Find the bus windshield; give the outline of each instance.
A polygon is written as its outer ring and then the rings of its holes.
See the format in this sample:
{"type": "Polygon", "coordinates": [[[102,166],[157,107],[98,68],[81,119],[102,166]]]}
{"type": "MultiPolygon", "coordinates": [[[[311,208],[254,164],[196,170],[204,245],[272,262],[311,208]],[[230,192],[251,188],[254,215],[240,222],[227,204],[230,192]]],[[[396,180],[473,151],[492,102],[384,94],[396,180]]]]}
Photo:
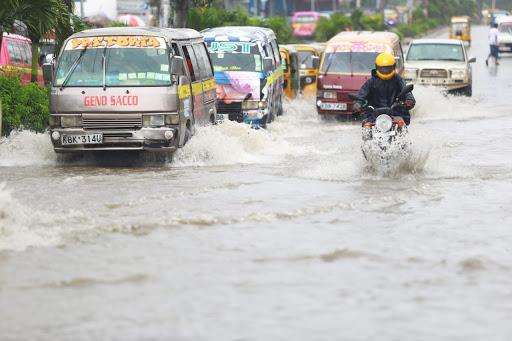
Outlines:
{"type": "Polygon", "coordinates": [[[347,73],[370,74],[372,69],[375,67],[375,60],[379,53],[377,52],[336,52],[334,53],[327,53],[325,54],[321,72],[325,73],[328,72],[347,73]]]}
{"type": "Polygon", "coordinates": [[[87,86],[91,87],[106,86],[165,86],[171,84],[171,79],[169,71],[169,57],[165,42],[162,38],[152,37],[142,37],[142,44],[139,37],[99,37],[94,38],[80,38],[69,41],[59,60],[56,75],[55,86],[87,86]]]}
{"type": "Polygon", "coordinates": [[[237,71],[262,72],[262,58],[257,45],[255,43],[235,42],[209,42],[208,47],[213,65],[215,71],[237,71]]]}

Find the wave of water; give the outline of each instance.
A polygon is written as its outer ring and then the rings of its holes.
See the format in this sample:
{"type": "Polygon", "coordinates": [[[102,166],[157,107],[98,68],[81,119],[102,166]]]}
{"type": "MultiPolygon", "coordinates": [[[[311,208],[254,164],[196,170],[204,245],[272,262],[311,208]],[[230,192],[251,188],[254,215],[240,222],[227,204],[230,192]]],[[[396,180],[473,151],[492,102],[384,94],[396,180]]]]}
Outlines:
{"type": "Polygon", "coordinates": [[[7,137],[0,138],[0,166],[5,166],[9,167],[16,166],[43,165],[54,164],[57,158],[55,154],[49,137],[47,133],[35,133],[31,131],[17,131],[12,133],[7,137]]]}

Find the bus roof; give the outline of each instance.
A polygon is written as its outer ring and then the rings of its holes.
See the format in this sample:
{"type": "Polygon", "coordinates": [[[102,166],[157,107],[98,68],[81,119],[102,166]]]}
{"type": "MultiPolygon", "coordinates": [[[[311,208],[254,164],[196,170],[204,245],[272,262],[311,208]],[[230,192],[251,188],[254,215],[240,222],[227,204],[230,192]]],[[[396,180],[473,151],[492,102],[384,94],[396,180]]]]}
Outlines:
{"type": "Polygon", "coordinates": [[[343,32],[339,33],[328,41],[327,44],[333,44],[347,42],[363,42],[380,43],[391,44],[399,41],[400,39],[398,35],[394,33],[390,32],[370,31],[352,31],[348,32],[343,32]]]}
{"type": "Polygon", "coordinates": [[[201,33],[204,37],[205,41],[268,41],[276,38],[275,32],[270,29],[260,27],[248,26],[227,26],[223,27],[220,27],[202,30],[201,33]]]}
{"type": "Polygon", "coordinates": [[[451,18],[451,23],[462,23],[469,22],[471,20],[469,16],[454,16],[452,17],[451,18]]]}
{"type": "Polygon", "coordinates": [[[69,38],[77,38],[95,36],[105,36],[128,35],[135,35],[142,36],[146,35],[151,36],[160,36],[172,40],[202,39],[202,37],[198,31],[191,29],[179,28],[181,29],[171,28],[138,27],[110,27],[108,28],[102,28],[86,30],[74,34],[69,38]]]}

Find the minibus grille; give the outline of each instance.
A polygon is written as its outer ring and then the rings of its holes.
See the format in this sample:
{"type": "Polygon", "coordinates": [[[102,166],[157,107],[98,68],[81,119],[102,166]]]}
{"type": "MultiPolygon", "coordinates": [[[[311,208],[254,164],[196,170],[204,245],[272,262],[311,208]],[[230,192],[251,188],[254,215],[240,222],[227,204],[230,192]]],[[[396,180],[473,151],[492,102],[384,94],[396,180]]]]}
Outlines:
{"type": "Polygon", "coordinates": [[[83,128],[86,130],[102,130],[125,129],[137,129],[142,127],[142,115],[138,114],[119,114],[115,115],[103,114],[82,114],[83,128]]]}
{"type": "Polygon", "coordinates": [[[420,77],[431,78],[446,78],[448,77],[448,73],[447,70],[441,69],[423,69],[421,72],[420,77]]]}

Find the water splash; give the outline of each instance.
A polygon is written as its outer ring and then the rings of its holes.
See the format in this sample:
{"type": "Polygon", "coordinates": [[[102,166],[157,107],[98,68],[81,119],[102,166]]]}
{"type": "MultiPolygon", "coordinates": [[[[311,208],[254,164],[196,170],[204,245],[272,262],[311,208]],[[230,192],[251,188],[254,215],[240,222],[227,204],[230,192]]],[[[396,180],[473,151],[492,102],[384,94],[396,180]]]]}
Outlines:
{"type": "Polygon", "coordinates": [[[56,156],[53,149],[50,139],[47,133],[37,133],[30,131],[17,131],[12,133],[7,137],[0,138],[0,166],[21,166],[54,164],[56,160],[56,156]]]}

